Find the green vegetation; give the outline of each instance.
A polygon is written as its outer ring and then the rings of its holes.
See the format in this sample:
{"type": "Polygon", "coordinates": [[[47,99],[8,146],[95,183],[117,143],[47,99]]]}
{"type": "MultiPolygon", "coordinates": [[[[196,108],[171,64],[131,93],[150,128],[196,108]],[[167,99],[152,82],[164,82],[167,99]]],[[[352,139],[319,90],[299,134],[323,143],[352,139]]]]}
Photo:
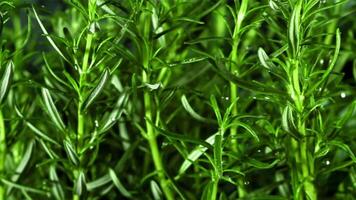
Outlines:
{"type": "Polygon", "coordinates": [[[117,0],[67,0],[61,1],[1,0],[0,8],[0,200],[35,199],[77,200],[116,199],[207,199],[306,200],[329,199],[356,200],[356,22],[356,2],[352,0],[117,0]]]}

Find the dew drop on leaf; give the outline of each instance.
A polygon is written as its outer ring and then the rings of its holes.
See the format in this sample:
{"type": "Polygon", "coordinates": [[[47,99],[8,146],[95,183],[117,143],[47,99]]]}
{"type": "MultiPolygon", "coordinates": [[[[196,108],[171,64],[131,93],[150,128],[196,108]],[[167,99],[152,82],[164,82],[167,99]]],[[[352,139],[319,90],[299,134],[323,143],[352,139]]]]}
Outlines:
{"type": "Polygon", "coordinates": [[[341,95],[340,93],[341,98],[346,98],[346,93],[345,92],[341,92],[341,95]]]}

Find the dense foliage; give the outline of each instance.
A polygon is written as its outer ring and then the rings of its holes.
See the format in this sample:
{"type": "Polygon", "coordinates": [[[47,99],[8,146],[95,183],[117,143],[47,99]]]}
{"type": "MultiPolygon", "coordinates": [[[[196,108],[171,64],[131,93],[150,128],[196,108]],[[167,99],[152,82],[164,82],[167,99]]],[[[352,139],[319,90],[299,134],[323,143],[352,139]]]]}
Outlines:
{"type": "Polygon", "coordinates": [[[0,8],[0,200],[35,199],[169,199],[262,199],[293,199],[297,200],[336,199],[356,199],[356,54],[356,1],[352,0],[93,0],[36,1],[32,0],[1,0],[0,8]]]}

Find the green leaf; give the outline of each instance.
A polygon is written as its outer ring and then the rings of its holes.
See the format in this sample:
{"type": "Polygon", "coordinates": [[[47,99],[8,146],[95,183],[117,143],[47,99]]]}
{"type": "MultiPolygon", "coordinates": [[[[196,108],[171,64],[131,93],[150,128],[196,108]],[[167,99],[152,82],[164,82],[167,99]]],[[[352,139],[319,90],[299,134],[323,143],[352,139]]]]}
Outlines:
{"type": "Polygon", "coordinates": [[[66,85],[68,88],[69,86],[66,82],[56,75],[56,74],[52,69],[48,61],[45,53],[42,53],[43,61],[44,59],[45,66],[48,71],[53,78],[64,85],[66,85]]]}
{"type": "Polygon", "coordinates": [[[0,93],[0,106],[5,100],[6,96],[9,91],[13,74],[14,66],[13,62],[11,60],[7,65],[5,69],[5,71],[2,77],[0,84],[1,84],[0,93]]]}
{"type": "Polygon", "coordinates": [[[255,93],[266,95],[272,95],[276,97],[285,96],[284,92],[279,90],[272,87],[254,80],[250,81],[246,81],[246,80],[231,73],[230,71],[226,70],[225,66],[219,64],[214,60],[210,58],[210,59],[207,60],[212,64],[214,70],[219,74],[225,79],[234,83],[239,87],[249,90],[255,93]]]}
{"type": "Polygon", "coordinates": [[[202,25],[204,24],[206,24],[202,21],[195,20],[187,17],[180,17],[175,19],[178,21],[183,21],[190,22],[202,25]]]}
{"type": "Polygon", "coordinates": [[[158,132],[159,133],[171,139],[179,140],[182,141],[190,143],[197,144],[201,145],[210,149],[212,149],[212,146],[208,143],[199,139],[194,138],[188,135],[184,135],[176,133],[171,132],[160,128],[156,126],[150,121],[147,118],[146,120],[150,123],[151,123],[158,132]]]}
{"type": "Polygon", "coordinates": [[[89,182],[86,184],[87,186],[88,191],[92,191],[97,188],[105,185],[111,182],[112,180],[110,176],[108,175],[110,174],[107,174],[93,181],[89,182]]]}
{"type": "Polygon", "coordinates": [[[238,122],[234,122],[230,124],[226,127],[226,129],[231,127],[234,126],[238,127],[240,126],[244,128],[257,142],[260,142],[260,140],[257,133],[252,127],[245,123],[237,121],[238,122]]]}
{"type": "Polygon", "coordinates": [[[42,23],[35,9],[34,8],[33,6],[32,9],[34,13],[36,19],[42,31],[46,37],[47,39],[55,50],[63,59],[69,63],[70,63],[69,61],[63,54],[55,43],[49,35],[46,29],[42,23]]]}
{"type": "Polygon", "coordinates": [[[336,128],[342,128],[353,115],[355,111],[356,104],[356,100],[354,101],[348,106],[347,107],[345,110],[336,122],[336,128]]]}
{"type": "Polygon", "coordinates": [[[333,146],[335,146],[343,150],[347,153],[348,153],[353,162],[356,163],[356,158],[353,152],[349,146],[341,141],[333,140],[332,141],[328,141],[327,144],[333,146]]]}
{"type": "MultiPolygon", "coordinates": [[[[187,169],[209,149],[201,145],[199,145],[187,156],[179,169],[178,175],[175,178],[175,180],[178,180],[182,174],[184,174],[187,169]]],[[[215,133],[204,141],[211,145],[215,143],[215,138],[218,133],[215,133]]]]}
{"type": "Polygon", "coordinates": [[[269,60],[270,60],[268,56],[265,51],[261,48],[259,48],[258,51],[258,57],[263,67],[267,68],[265,69],[270,69],[272,68],[271,64],[269,60]]]}
{"type": "Polygon", "coordinates": [[[79,166],[80,160],[79,162],[79,158],[75,150],[70,142],[66,140],[64,140],[64,148],[70,161],[71,161],[74,166],[79,166]]]}
{"type": "Polygon", "coordinates": [[[36,134],[43,139],[58,146],[61,146],[58,142],[48,136],[40,130],[33,125],[33,124],[29,122],[25,122],[28,127],[36,134]]]}
{"type": "Polygon", "coordinates": [[[219,126],[222,126],[223,125],[223,121],[220,111],[218,104],[216,100],[215,96],[211,95],[210,98],[211,106],[213,109],[215,113],[215,115],[217,119],[219,126]]]}
{"type": "Polygon", "coordinates": [[[294,9],[290,18],[288,34],[289,43],[291,46],[293,58],[295,58],[299,49],[300,41],[300,35],[299,37],[300,32],[301,20],[301,16],[302,4],[303,0],[297,0],[295,4],[292,8],[294,9]]]}
{"type": "Polygon", "coordinates": [[[65,132],[65,126],[55,105],[50,94],[49,90],[45,88],[42,88],[42,94],[43,98],[46,108],[46,110],[49,115],[51,119],[57,127],[58,128],[63,132],[65,132]]]}
{"type": "Polygon", "coordinates": [[[159,200],[163,199],[163,195],[161,190],[158,184],[153,180],[152,181],[151,179],[150,184],[151,191],[155,200],[159,200]]]}
{"type": "Polygon", "coordinates": [[[120,118],[129,99],[129,95],[127,92],[123,92],[119,97],[117,102],[114,108],[111,112],[110,114],[103,118],[103,119],[100,126],[99,127],[98,133],[100,134],[105,132],[111,128],[120,118]]]}
{"type": "Polygon", "coordinates": [[[69,81],[70,85],[67,84],[67,86],[70,86],[71,85],[74,90],[75,90],[77,94],[80,94],[80,90],[78,84],[68,72],[64,71],[63,72],[63,73],[67,80],[69,81]]]}
{"type": "Polygon", "coordinates": [[[30,187],[22,185],[9,181],[5,179],[1,178],[1,182],[3,182],[3,184],[7,185],[7,186],[15,188],[21,190],[28,192],[29,192],[41,195],[48,196],[48,193],[46,191],[30,187]]]}
{"type": "Polygon", "coordinates": [[[354,61],[353,64],[353,75],[355,82],[356,80],[356,61],[354,61]]]}
{"type": "Polygon", "coordinates": [[[254,167],[258,169],[269,169],[273,167],[277,164],[278,164],[279,160],[275,160],[271,163],[265,163],[252,158],[247,160],[247,164],[254,167]]]}
{"type": "Polygon", "coordinates": [[[337,29],[336,32],[336,42],[334,54],[332,60],[327,69],[323,74],[321,78],[318,78],[319,82],[318,80],[315,84],[313,84],[306,94],[306,96],[309,95],[317,89],[321,84],[325,83],[332,72],[334,68],[338,57],[340,52],[341,44],[341,34],[339,29],[337,29]]]}
{"type": "Polygon", "coordinates": [[[209,181],[205,186],[204,188],[200,199],[202,200],[206,200],[213,199],[212,197],[212,193],[214,185],[215,184],[211,181],[209,181]]]}
{"type": "Polygon", "coordinates": [[[123,185],[117,176],[114,170],[110,168],[109,169],[109,175],[114,184],[123,196],[128,197],[126,198],[131,198],[132,195],[131,194],[123,185]]]}
{"type": "Polygon", "coordinates": [[[0,37],[2,35],[3,25],[3,18],[1,14],[0,16],[0,37]]]}
{"type": "Polygon", "coordinates": [[[26,150],[20,162],[17,167],[15,172],[14,175],[11,176],[11,181],[13,182],[17,182],[19,180],[20,176],[24,170],[28,163],[31,157],[34,145],[34,140],[31,140],[27,146],[26,150]]]}
{"type": "Polygon", "coordinates": [[[64,192],[59,180],[58,176],[56,172],[55,165],[51,165],[49,169],[50,179],[52,181],[52,185],[51,189],[54,196],[56,200],[66,200],[64,192]]]}
{"type": "Polygon", "coordinates": [[[73,191],[74,189],[75,194],[77,194],[79,196],[83,195],[86,191],[87,190],[86,187],[86,180],[84,172],[81,170],[80,169],[79,174],[75,183],[74,186],[73,191]]]}
{"type": "Polygon", "coordinates": [[[185,110],[195,119],[199,121],[206,122],[214,122],[214,121],[203,117],[197,113],[195,111],[191,106],[188,101],[185,95],[182,95],[181,100],[181,102],[185,110]]]}
{"type": "Polygon", "coordinates": [[[83,110],[85,110],[90,106],[103,90],[106,83],[110,77],[110,74],[108,69],[105,69],[102,74],[99,80],[99,81],[96,86],[90,93],[88,97],[84,101],[82,106],[83,110]]]}

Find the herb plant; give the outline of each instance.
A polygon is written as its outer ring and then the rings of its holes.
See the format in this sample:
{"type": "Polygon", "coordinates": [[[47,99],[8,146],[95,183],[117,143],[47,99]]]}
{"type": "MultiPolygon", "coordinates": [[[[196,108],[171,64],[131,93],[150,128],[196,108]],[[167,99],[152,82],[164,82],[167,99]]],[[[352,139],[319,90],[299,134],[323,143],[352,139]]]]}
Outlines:
{"type": "Polygon", "coordinates": [[[0,200],[31,199],[89,199],[293,199],[297,200],[338,199],[356,199],[356,133],[356,95],[355,2],[351,0],[191,0],[129,0],[125,1],[95,0],[33,1],[2,0],[0,7],[0,200]]]}

